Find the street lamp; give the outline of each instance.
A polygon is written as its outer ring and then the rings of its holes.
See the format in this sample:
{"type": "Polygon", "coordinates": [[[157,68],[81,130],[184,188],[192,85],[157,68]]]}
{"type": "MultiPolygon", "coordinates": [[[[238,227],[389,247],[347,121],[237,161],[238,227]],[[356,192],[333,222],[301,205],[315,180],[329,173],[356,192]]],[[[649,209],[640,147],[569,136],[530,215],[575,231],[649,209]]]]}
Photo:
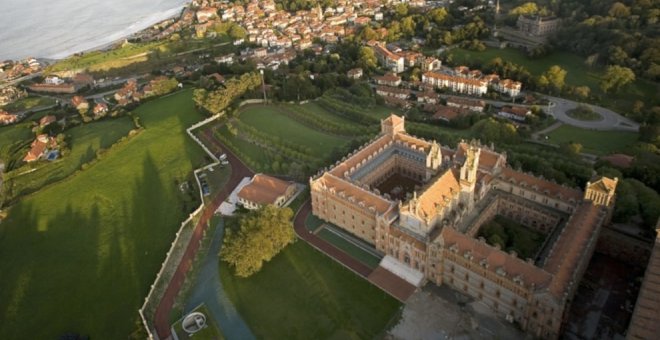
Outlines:
{"type": "Polygon", "coordinates": [[[267,104],[267,100],[265,86],[264,73],[263,69],[260,69],[260,73],[261,77],[262,85],[263,96],[264,104],[267,104]]]}

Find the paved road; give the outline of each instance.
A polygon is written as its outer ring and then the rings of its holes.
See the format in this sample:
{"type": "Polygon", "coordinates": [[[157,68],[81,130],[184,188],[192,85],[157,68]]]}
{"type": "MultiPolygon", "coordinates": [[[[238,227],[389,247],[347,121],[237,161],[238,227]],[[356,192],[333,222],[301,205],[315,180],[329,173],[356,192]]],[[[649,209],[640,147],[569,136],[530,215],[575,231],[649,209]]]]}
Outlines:
{"type": "Polygon", "coordinates": [[[225,293],[218,273],[219,263],[219,251],[221,247],[224,233],[224,220],[221,220],[215,231],[211,244],[205,257],[201,268],[190,296],[185,306],[184,314],[191,312],[196,307],[203,303],[210,311],[227,339],[253,339],[255,338],[251,331],[233,305],[225,293]]]}
{"type": "Polygon", "coordinates": [[[567,115],[567,111],[574,109],[579,105],[579,103],[566,99],[548,96],[542,96],[551,102],[549,113],[558,120],[564,123],[578,127],[587,129],[600,130],[612,130],[635,131],[639,131],[639,124],[629,119],[624,117],[613,111],[599,106],[589,105],[595,112],[600,114],[603,119],[598,121],[583,121],[572,118],[567,115]]]}
{"type": "Polygon", "coordinates": [[[210,149],[221,149],[227,154],[227,158],[232,168],[232,173],[229,180],[223,189],[215,195],[213,199],[203,210],[199,221],[196,226],[190,241],[182,258],[156,310],[154,321],[157,334],[160,339],[167,339],[171,334],[169,317],[172,307],[187,274],[190,269],[208,222],[221,203],[226,199],[236,185],[245,177],[251,177],[254,173],[248,168],[228,149],[223,147],[216,139],[205,140],[205,142],[214,144],[206,146],[210,149]]]}

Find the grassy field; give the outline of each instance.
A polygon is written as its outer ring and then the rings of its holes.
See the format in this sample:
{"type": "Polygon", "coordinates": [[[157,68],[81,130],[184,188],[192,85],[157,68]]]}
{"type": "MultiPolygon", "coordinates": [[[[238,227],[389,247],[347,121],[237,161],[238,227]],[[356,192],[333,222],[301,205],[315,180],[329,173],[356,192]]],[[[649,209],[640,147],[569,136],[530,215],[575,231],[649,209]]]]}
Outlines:
{"type": "Polygon", "coordinates": [[[556,144],[571,142],[576,142],[582,144],[584,152],[600,155],[606,155],[612,153],[625,151],[628,147],[636,142],[638,137],[637,133],[632,132],[612,131],[602,131],[588,130],[566,125],[563,125],[548,134],[549,138],[548,142],[556,144]]]}
{"type": "Polygon", "coordinates": [[[318,232],[317,236],[338,248],[355,259],[373,269],[377,268],[381,259],[369,253],[331,231],[325,228],[318,232]]]}
{"type": "Polygon", "coordinates": [[[401,304],[379,289],[312,248],[308,244],[299,241],[287,247],[258,273],[247,279],[241,279],[232,275],[224,262],[220,265],[220,276],[226,292],[257,338],[266,339],[364,339],[377,337],[382,332],[401,304]]]}
{"type": "Polygon", "coordinates": [[[95,154],[101,149],[106,149],[122,137],[127,135],[134,126],[131,117],[121,117],[121,118],[82,125],[71,129],[65,132],[69,137],[70,154],[53,162],[44,162],[34,171],[21,175],[12,178],[13,183],[12,198],[25,193],[37,190],[44,185],[64,179],[80,169],[82,164],[89,162],[98,156],[95,154]],[[104,132],[99,135],[99,131],[104,132]]]}
{"type": "Polygon", "coordinates": [[[240,117],[241,121],[257,129],[297,144],[304,145],[310,148],[314,155],[324,155],[331,152],[335,147],[340,146],[346,143],[346,139],[322,133],[306,126],[266,106],[252,106],[241,112],[240,117]]]}
{"type": "Polygon", "coordinates": [[[599,88],[599,83],[604,72],[603,67],[589,67],[585,65],[585,58],[568,52],[555,52],[542,58],[530,59],[518,50],[510,48],[504,49],[489,48],[482,52],[472,51],[458,48],[451,51],[455,63],[468,63],[472,61],[478,61],[482,63],[487,63],[498,56],[504,61],[508,61],[525,67],[532,75],[537,76],[548,70],[550,66],[557,65],[567,71],[566,80],[566,85],[581,86],[585,85],[590,87],[593,94],[603,95],[600,105],[614,108],[623,113],[630,109],[632,102],[640,100],[657,104],[659,100],[656,95],[660,89],[658,84],[642,79],[638,79],[630,86],[614,95],[610,94],[604,95],[599,88]]]}
{"type": "Polygon", "coordinates": [[[181,221],[188,213],[184,208],[184,195],[179,192],[175,181],[183,179],[203,160],[203,152],[185,135],[185,127],[203,118],[193,109],[190,90],[147,103],[136,110],[147,130],[116,148],[88,170],[23,199],[9,210],[9,216],[0,226],[0,339],[32,338],[37,339],[53,339],[68,331],[88,335],[94,339],[123,339],[133,330],[137,313],[181,221]]]}
{"type": "Polygon", "coordinates": [[[31,122],[23,122],[13,125],[0,127],[0,160],[6,160],[10,153],[11,146],[16,143],[27,142],[34,138],[34,134],[31,130],[31,122]]]}
{"type": "Polygon", "coordinates": [[[301,105],[301,107],[322,117],[324,117],[334,121],[338,123],[351,123],[351,121],[345,118],[331,113],[327,111],[314,102],[313,101],[308,103],[301,105]]]}
{"type": "Polygon", "coordinates": [[[27,110],[40,107],[47,106],[55,104],[55,99],[47,97],[29,96],[6,105],[1,109],[11,112],[15,112],[27,110]]]}

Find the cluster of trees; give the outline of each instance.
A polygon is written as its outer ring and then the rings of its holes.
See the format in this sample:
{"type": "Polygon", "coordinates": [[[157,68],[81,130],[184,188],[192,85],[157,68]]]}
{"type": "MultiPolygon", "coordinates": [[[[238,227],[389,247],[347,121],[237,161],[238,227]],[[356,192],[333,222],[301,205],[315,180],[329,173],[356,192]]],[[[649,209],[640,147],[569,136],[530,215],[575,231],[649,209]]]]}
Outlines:
{"type": "Polygon", "coordinates": [[[150,82],[151,89],[151,93],[145,97],[154,97],[164,95],[170,93],[176,89],[179,83],[177,79],[173,78],[162,77],[162,78],[154,80],[150,82]]]}
{"type": "Polygon", "coordinates": [[[218,114],[224,110],[237,98],[238,98],[247,92],[256,88],[261,85],[261,78],[259,74],[255,72],[244,74],[237,78],[232,78],[225,83],[225,87],[214,91],[208,91],[204,89],[196,89],[193,94],[193,100],[197,106],[212,114],[218,114]]]}
{"type": "Polygon", "coordinates": [[[543,235],[525,227],[515,222],[500,216],[496,216],[479,230],[479,236],[485,238],[490,245],[499,245],[502,250],[515,250],[520,258],[534,258],[543,239],[543,235]]]}
{"type": "MultiPolygon", "coordinates": [[[[586,163],[576,156],[575,152],[580,150],[574,150],[567,152],[549,147],[544,147],[534,144],[519,144],[496,145],[507,152],[507,162],[514,168],[521,169],[535,174],[558,183],[574,187],[583,187],[592,175],[592,166],[586,163]]],[[[578,145],[565,145],[566,149],[578,145]]]]}
{"type": "Polygon", "coordinates": [[[262,267],[264,263],[269,261],[289,244],[294,242],[295,236],[291,221],[293,214],[292,210],[288,208],[279,209],[271,204],[257,210],[251,211],[239,217],[237,226],[227,229],[220,255],[221,259],[229,264],[234,269],[236,277],[248,277],[258,272],[262,267]]]}
{"type": "Polygon", "coordinates": [[[478,121],[473,127],[473,131],[474,135],[479,137],[481,141],[485,143],[508,144],[517,142],[520,138],[517,131],[516,127],[508,121],[498,120],[491,118],[478,121]]]}
{"type": "Polygon", "coordinates": [[[657,33],[657,26],[660,13],[657,2],[652,0],[631,0],[627,1],[607,0],[589,1],[571,0],[559,1],[545,1],[565,22],[556,39],[551,42],[562,48],[588,57],[604,65],[614,65],[630,69],[637,75],[653,80],[660,80],[660,37],[657,33]]]}
{"type": "Polygon", "coordinates": [[[226,35],[233,39],[231,40],[243,39],[247,37],[247,31],[243,27],[238,24],[234,22],[228,21],[220,22],[216,23],[213,27],[213,31],[220,35],[226,35]]]}
{"type": "Polygon", "coordinates": [[[619,222],[627,222],[632,217],[637,215],[641,216],[644,225],[651,231],[653,231],[660,216],[660,196],[657,192],[650,188],[640,181],[635,179],[625,178],[617,184],[617,198],[615,206],[615,210],[613,216],[613,220],[619,222]]]}

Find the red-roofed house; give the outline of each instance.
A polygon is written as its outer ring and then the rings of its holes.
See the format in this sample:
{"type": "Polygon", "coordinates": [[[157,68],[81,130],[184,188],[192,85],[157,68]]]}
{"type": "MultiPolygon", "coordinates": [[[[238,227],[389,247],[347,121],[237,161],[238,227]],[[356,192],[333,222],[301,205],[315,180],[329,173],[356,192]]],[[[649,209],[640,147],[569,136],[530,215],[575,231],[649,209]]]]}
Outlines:
{"type": "Polygon", "coordinates": [[[26,162],[32,162],[37,160],[44,156],[49,149],[57,148],[57,143],[55,138],[51,137],[46,134],[42,134],[37,136],[35,140],[31,143],[31,148],[26,155],[23,160],[26,162]]]}
{"type": "Polygon", "coordinates": [[[40,127],[44,127],[56,121],[56,117],[53,115],[46,115],[39,120],[39,125],[40,127]]]}
{"type": "Polygon", "coordinates": [[[6,125],[11,124],[16,122],[18,118],[17,115],[8,113],[8,112],[1,110],[0,111],[0,125],[6,125]]]}
{"type": "Polygon", "coordinates": [[[74,96],[71,101],[73,107],[74,107],[78,110],[85,110],[85,111],[89,109],[89,103],[84,97],[80,96],[74,96]]]}
{"type": "Polygon", "coordinates": [[[499,110],[498,115],[509,119],[524,122],[527,117],[531,115],[531,110],[525,107],[517,106],[504,106],[499,110]]]}
{"type": "Polygon", "coordinates": [[[281,208],[292,197],[296,190],[296,184],[273,177],[262,174],[255,174],[252,181],[241,189],[237,195],[239,203],[248,209],[257,209],[263,206],[271,204],[281,208]]]}

